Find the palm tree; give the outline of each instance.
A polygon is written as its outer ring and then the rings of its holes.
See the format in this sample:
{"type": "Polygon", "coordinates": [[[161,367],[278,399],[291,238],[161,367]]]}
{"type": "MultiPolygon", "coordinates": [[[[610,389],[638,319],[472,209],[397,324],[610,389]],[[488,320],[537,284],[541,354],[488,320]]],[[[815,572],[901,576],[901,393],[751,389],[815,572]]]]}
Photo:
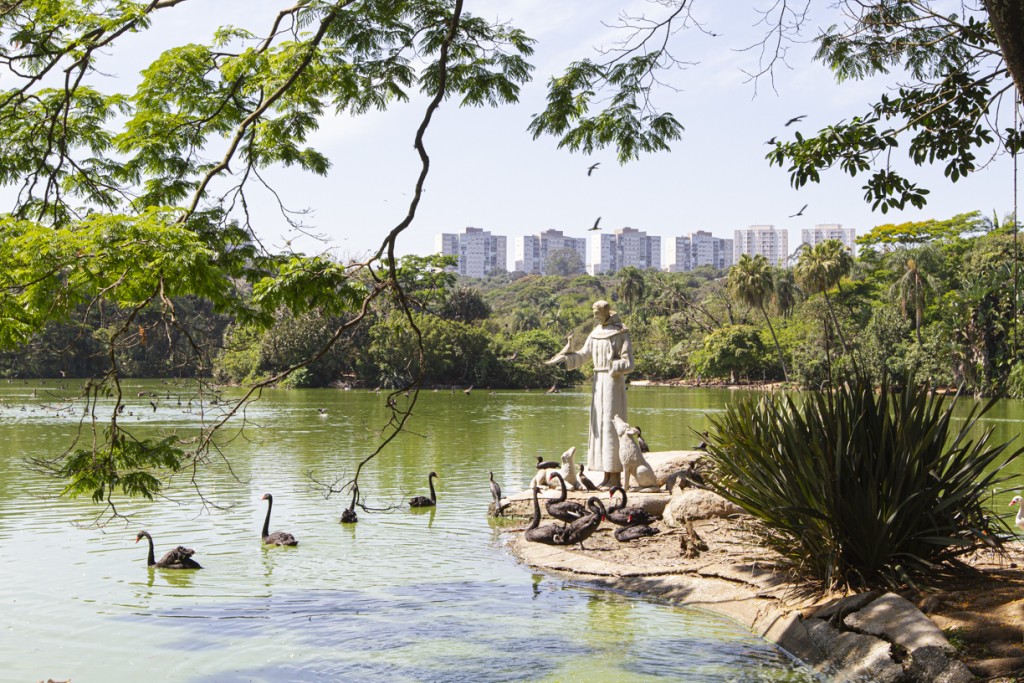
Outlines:
{"type": "Polygon", "coordinates": [[[773,290],[772,268],[763,254],[752,257],[748,254],[742,254],[739,261],[728,270],[728,287],[731,294],[748,305],[757,308],[762,312],[769,329],[778,353],[785,380],[789,382],[783,354],[764,304],[773,290]]]}
{"type": "Polygon", "coordinates": [[[914,312],[914,327],[918,346],[922,344],[920,329],[923,322],[924,309],[928,299],[936,284],[936,278],[926,272],[922,268],[929,259],[928,252],[923,251],[918,254],[919,258],[906,258],[904,264],[904,273],[893,285],[889,290],[899,299],[903,315],[908,317],[908,311],[912,305],[914,312]]]}
{"type": "Polygon", "coordinates": [[[792,268],[783,268],[775,267],[773,271],[773,290],[771,300],[776,311],[787,319],[794,309],[798,300],[799,291],[792,268]]]}
{"type": "Polygon", "coordinates": [[[853,262],[852,257],[841,242],[837,240],[826,240],[811,247],[806,245],[800,252],[794,272],[797,281],[808,294],[822,293],[829,313],[833,320],[844,349],[849,349],[828,296],[828,290],[839,285],[842,278],[849,273],[853,262]]]}
{"type": "Polygon", "coordinates": [[[645,292],[645,285],[643,273],[637,268],[632,266],[628,266],[619,272],[619,294],[621,299],[631,313],[634,305],[643,299],[645,292]]]}

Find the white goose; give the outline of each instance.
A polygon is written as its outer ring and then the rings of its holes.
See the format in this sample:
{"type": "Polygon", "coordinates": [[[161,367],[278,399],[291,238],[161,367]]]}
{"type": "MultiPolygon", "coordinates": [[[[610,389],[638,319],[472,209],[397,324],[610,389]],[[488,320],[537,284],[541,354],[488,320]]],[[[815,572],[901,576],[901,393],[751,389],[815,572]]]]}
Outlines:
{"type": "Polygon", "coordinates": [[[1013,498],[1009,504],[1010,506],[1019,505],[1019,509],[1015,519],[1015,523],[1018,528],[1024,529],[1024,498],[1018,495],[1013,498]]]}

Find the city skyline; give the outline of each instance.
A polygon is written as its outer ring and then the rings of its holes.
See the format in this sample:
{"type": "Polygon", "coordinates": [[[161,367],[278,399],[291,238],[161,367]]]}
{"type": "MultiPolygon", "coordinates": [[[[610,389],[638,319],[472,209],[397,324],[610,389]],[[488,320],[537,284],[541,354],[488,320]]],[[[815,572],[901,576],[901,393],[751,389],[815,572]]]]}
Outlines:
{"type": "Polygon", "coordinates": [[[789,230],[771,225],[755,224],[733,230],[730,238],[719,237],[701,229],[678,235],[650,235],[645,231],[629,226],[584,238],[574,238],[559,230],[551,228],[532,234],[515,236],[515,250],[509,255],[507,237],[477,226],[468,226],[459,233],[437,233],[432,253],[459,257],[459,261],[453,270],[469,277],[484,277],[502,272],[546,273],[547,255],[564,249],[577,253],[585,272],[593,275],[614,273],[627,266],[671,272],[686,272],[703,265],[726,268],[737,262],[742,254],[762,255],[773,265],[784,267],[792,265],[791,258],[803,244],[811,246],[828,239],[839,240],[856,256],[856,230],[837,223],[825,223],[802,229],[800,239],[793,250],[789,249],[789,230]]]}

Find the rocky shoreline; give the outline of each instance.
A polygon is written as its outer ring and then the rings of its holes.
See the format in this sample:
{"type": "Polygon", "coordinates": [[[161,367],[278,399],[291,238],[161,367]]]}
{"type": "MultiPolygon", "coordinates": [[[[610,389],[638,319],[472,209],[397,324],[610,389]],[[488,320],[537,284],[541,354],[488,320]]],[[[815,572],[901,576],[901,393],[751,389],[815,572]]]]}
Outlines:
{"type": "MultiPolygon", "coordinates": [[[[677,489],[673,496],[663,492],[630,493],[629,503],[663,515],[659,534],[628,543],[617,542],[606,524],[586,542],[586,549],[529,543],[513,528],[505,534],[506,547],[520,561],[536,569],[577,579],[599,587],[638,594],[686,606],[706,609],[733,618],[755,634],[777,644],[812,669],[836,681],[869,680],[896,683],[910,681],[956,683],[979,680],[934,621],[905,596],[877,591],[847,595],[821,595],[783,570],[769,551],[756,544],[753,533],[754,520],[708,491],[677,489]],[[693,530],[705,541],[708,549],[697,556],[684,556],[680,545],[693,530]],[[689,518],[691,531],[682,523],[689,518]]],[[[661,477],[701,458],[699,450],[647,453],[647,459],[661,477]]],[[[525,518],[532,514],[532,499],[526,490],[513,497],[508,513],[525,518]]],[[[570,498],[582,502],[594,493],[570,492],[570,498]]]]}

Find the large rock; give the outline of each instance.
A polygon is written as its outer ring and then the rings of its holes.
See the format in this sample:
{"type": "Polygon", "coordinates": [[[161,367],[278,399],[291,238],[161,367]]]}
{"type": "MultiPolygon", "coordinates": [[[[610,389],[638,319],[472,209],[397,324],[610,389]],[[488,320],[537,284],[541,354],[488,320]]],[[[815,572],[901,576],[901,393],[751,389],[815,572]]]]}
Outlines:
{"type": "Polygon", "coordinates": [[[816,619],[810,619],[805,622],[810,640],[825,655],[823,660],[816,665],[817,669],[837,682],[856,681],[872,681],[876,683],[896,683],[904,679],[904,672],[902,666],[893,660],[890,653],[890,644],[876,637],[850,632],[842,632],[823,621],[816,619]]]}
{"type": "Polygon", "coordinates": [[[697,467],[699,462],[706,456],[706,452],[694,450],[664,451],[646,453],[645,457],[660,481],[663,482],[667,476],[681,469],[685,469],[692,466],[697,467]]]}
{"type": "Polygon", "coordinates": [[[894,593],[886,593],[861,609],[845,616],[844,622],[846,626],[857,631],[883,637],[912,653],[923,647],[935,647],[949,651],[954,650],[939,628],[910,602],[901,596],[894,593]]]}
{"type": "Polygon", "coordinates": [[[679,493],[673,495],[663,514],[663,520],[666,525],[672,527],[680,527],[685,525],[686,519],[696,520],[727,516],[745,512],[741,508],[732,503],[715,493],[704,489],[688,488],[679,493]]]}

